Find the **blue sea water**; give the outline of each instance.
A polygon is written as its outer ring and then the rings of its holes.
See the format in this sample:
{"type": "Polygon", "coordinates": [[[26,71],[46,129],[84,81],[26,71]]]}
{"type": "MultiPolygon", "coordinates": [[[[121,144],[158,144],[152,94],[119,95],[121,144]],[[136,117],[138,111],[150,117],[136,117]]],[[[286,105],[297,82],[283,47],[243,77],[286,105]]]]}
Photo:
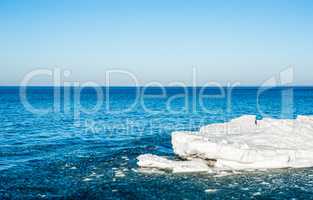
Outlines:
{"type": "Polygon", "coordinates": [[[299,115],[313,115],[313,87],[273,88],[258,94],[262,88],[253,87],[235,88],[231,92],[229,88],[207,88],[203,90],[199,88],[164,88],[150,88],[146,90],[142,88],[122,87],[100,88],[105,96],[100,98],[100,103],[95,112],[91,112],[98,101],[95,89],[87,88],[79,90],[79,98],[74,98],[78,88],[26,87],[26,99],[35,109],[48,109],[46,113],[33,113],[21,99],[19,87],[0,87],[0,199],[194,199],[313,199],[313,169],[287,169],[247,172],[220,177],[213,174],[200,174],[144,173],[136,167],[136,157],[141,154],[151,153],[175,158],[170,143],[172,131],[183,130],[198,130],[201,125],[225,121],[246,114],[253,114],[261,118],[266,115],[276,118],[293,118],[299,115]],[[60,91],[60,96],[54,94],[55,89],[60,91]]]}

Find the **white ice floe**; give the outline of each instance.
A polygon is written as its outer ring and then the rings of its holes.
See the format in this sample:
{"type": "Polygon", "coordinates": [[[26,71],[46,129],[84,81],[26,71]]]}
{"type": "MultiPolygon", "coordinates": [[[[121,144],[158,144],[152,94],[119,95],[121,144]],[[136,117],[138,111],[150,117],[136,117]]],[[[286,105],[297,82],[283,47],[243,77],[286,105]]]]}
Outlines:
{"type": "Polygon", "coordinates": [[[174,151],[179,157],[188,161],[173,161],[161,157],[150,155],[142,155],[138,157],[138,166],[145,167],[174,170],[174,172],[195,171],[210,171],[211,169],[208,165],[212,164],[212,160],[214,160],[214,168],[219,169],[228,169],[232,170],[239,169],[258,169],[281,168],[293,167],[293,168],[313,166],[313,117],[305,116],[299,116],[295,119],[274,119],[266,118],[256,121],[255,116],[246,115],[224,123],[212,124],[201,128],[199,132],[174,132],[172,135],[172,143],[174,151]]]}
{"type": "Polygon", "coordinates": [[[165,170],[169,170],[175,173],[184,172],[208,172],[212,171],[207,162],[201,159],[195,159],[188,161],[179,161],[169,160],[163,157],[158,156],[150,154],[143,154],[145,155],[141,155],[136,159],[138,159],[138,163],[137,163],[140,167],[151,168],[155,168],[165,170]]]}

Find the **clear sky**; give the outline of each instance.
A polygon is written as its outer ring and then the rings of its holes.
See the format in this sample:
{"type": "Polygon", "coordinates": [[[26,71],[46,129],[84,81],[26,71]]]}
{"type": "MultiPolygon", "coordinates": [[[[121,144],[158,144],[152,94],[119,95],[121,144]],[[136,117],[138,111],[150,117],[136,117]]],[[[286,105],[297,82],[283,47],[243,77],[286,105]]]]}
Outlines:
{"type": "MultiPolygon", "coordinates": [[[[93,81],[104,83],[105,71],[109,69],[121,69],[133,72],[140,82],[159,81],[163,83],[168,83],[172,81],[182,81],[190,85],[191,81],[192,67],[196,68],[198,75],[196,83],[200,85],[208,81],[217,81],[223,84],[229,81],[239,81],[243,84],[250,85],[256,85],[290,65],[295,67],[295,84],[313,84],[313,1],[307,0],[290,1],[286,0],[257,1],[249,0],[225,1],[227,0],[208,1],[157,0],[127,1],[113,0],[109,1],[45,0],[29,0],[25,1],[13,0],[0,0],[0,85],[11,85],[18,84],[26,73],[37,68],[49,68],[58,67],[73,71],[68,80],[93,81]]],[[[115,84],[122,85],[130,84],[128,78],[115,77],[115,84]]],[[[50,82],[44,78],[36,84],[45,84],[50,82]]]]}

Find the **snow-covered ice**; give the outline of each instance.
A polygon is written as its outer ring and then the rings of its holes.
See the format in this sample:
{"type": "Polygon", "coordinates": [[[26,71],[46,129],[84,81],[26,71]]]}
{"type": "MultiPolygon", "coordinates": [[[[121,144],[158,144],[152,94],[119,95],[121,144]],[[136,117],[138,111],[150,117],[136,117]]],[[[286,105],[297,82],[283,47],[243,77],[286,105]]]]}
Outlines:
{"type": "Polygon", "coordinates": [[[302,167],[309,167],[313,166],[313,117],[307,116],[299,116],[295,119],[276,119],[266,118],[256,121],[255,116],[245,115],[244,116],[234,119],[229,122],[212,124],[200,128],[199,132],[176,132],[172,133],[172,144],[174,152],[181,158],[188,161],[173,161],[158,156],[148,155],[142,155],[138,157],[138,165],[142,167],[165,169],[173,170],[173,172],[194,171],[210,171],[211,167],[210,165],[214,164],[214,168],[219,169],[225,169],[229,170],[283,168],[291,167],[295,168],[302,167]]]}

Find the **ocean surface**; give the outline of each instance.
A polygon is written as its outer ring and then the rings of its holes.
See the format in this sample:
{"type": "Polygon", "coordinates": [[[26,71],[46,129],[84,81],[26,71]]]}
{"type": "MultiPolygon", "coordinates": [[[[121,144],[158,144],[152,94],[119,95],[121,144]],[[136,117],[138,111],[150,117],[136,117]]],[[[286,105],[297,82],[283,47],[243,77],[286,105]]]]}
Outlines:
{"type": "Polygon", "coordinates": [[[242,172],[233,173],[228,175],[199,173],[187,174],[173,174],[169,172],[153,173],[139,169],[136,165],[136,157],[141,154],[150,153],[175,158],[171,146],[171,132],[181,130],[195,131],[207,124],[227,121],[245,114],[278,118],[294,118],[298,115],[313,115],[313,87],[273,88],[242,87],[233,89],[227,88],[186,88],[150,88],[146,89],[129,87],[91,88],[83,88],[28,87],[23,89],[16,87],[0,87],[0,199],[158,199],[307,199],[313,199],[313,168],[299,169],[288,169],[242,172]]]}

